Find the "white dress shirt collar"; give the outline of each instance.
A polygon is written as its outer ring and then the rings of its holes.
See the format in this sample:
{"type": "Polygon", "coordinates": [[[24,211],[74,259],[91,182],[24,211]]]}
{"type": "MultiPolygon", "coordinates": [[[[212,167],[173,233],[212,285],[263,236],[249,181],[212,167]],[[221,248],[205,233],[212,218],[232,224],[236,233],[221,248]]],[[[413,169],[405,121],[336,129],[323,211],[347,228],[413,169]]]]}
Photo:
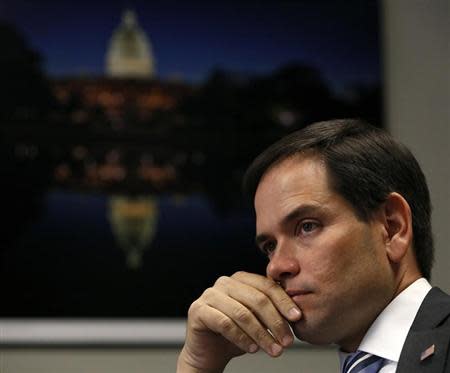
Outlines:
{"type": "MultiPolygon", "coordinates": [[[[404,290],[397,296],[390,303],[379,315],[373,323],[365,335],[358,349],[384,358],[397,363],[408,333],[416,315],[426,295],[432,287],[425,278],[420,278],[404,290]]],[[[340,352],[341,363],[348,354],[340,352]]]]}

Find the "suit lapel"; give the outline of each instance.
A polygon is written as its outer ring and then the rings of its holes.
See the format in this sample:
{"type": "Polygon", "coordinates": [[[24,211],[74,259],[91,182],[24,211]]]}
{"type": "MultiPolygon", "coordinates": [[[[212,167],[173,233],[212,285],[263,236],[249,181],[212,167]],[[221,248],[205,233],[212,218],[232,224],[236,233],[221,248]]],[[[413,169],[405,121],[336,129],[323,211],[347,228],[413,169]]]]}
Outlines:
{"type": "Polygon", "coordinates": [[[397,370],[397,373],[413,373],[417,372],[430,373],[437,373],[444,372],[444,368],[446,361],[447,354],[449,346],[449,328],[442,330],[420,331],[414,331],[409,334],[406,342],[402,351],[397,370]],[[434,349],[433,353],[429,352],[434,349]]]}
{"type": "Polygon", "coordinates": [[[402,350],[397,369],[397,373],[408,373],[423,372],[438,373],[443,372],[449,352],[450,328],[449,316],[450,314],[450,297],[437,288],[433,288],[426,296],[413,323],[402,350]]]}

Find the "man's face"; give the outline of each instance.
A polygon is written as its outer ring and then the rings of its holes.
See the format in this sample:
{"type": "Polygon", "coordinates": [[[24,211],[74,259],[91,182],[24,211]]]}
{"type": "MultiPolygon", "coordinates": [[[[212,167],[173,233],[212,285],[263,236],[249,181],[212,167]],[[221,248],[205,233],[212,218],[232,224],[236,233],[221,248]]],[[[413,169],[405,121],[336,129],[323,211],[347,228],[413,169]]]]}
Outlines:
{"type": "Polygon", "coordinates": [[[352,349],[354,344],[358,344],[369,326],[390,300],[395,291],[392,270],[386,253],[381,219],[374,218],[369,222],[363,222],[357,217],[353,208],[345,199],[330,189],[325,165],[315,157],[289,158],[268,170],[261,180],[255,195],[257,242],[261,249],[266,252],[270,260],[267,267],[267,275],[280,283],[303,312],[303,319],[292,325],[295,335],[301,339],[315,344],[336,343],[345,349],[352,349]]]}

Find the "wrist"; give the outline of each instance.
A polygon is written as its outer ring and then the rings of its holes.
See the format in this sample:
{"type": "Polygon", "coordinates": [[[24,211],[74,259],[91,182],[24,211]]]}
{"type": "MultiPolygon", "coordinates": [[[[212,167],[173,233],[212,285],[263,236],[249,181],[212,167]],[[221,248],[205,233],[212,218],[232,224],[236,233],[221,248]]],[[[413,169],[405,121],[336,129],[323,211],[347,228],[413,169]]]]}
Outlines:
{"type": "Polygon", "coordinates": [[[186,351],[184,346],[178,358],[177,364],[177,368],[176,373],[223,373],[225,367],[218,367],[214,368],[208,367],[202,367],[198,365],[195,359],[190,358],[186,351]]]}
{"type": "Polygon", "coordinates": [[[176,373],[223,373],[223,370],[214,370],[208,369],[198,368],[189,364],[185,361],[178,359],[177,368],[176,373]]]}

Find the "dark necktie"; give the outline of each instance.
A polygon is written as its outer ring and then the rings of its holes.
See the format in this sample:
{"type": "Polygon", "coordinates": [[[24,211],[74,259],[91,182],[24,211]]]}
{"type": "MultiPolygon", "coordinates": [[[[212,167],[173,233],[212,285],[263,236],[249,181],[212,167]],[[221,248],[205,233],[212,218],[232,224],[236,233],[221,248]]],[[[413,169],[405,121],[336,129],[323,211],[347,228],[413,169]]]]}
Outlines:
{"type": "Polygon", "coordinates": [[[362,351],[358,351],[351,354],[346,358],[342,369],[342,373],[374,373],[378,372],[381,368],[383,364],[384,359],[378,356],[367,353],[362,351]]]}

